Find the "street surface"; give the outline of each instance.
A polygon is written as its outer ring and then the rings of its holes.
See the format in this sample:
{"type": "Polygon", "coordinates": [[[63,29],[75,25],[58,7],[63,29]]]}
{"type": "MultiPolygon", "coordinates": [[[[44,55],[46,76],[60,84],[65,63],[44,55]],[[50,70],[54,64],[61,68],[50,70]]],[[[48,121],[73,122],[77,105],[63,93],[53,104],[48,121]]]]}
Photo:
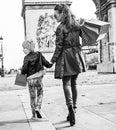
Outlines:
{"type": "Polygon", "coordinates": [[[53,73],[47,73],[44,77],[43,81],[44,87],[44,95],[42,107],[42,110],[45,116],[41,121],[34,122],[30,121],[30,110],[29,99],[28,88],[14,85],[15,77],[17,75],[5,75],[5,77],[0,77],[0,130],[37,130],[35,129],[44,130],[54,130],[52,129],[61,130],[116,130],[116,74],[99,74],[98,75],[96,71],[89,71],[79,75],[78,82],[78,106],[76,114],[76,124],[74,127],[70,127],[70,123],[66,121],[66,117],[68,113],[68,111],[65,104],[64,93],[63,94],[62,84],[61,80],[55,79],[53,73]],[[51,125],[52,123],[53,127],[51,125]]]}

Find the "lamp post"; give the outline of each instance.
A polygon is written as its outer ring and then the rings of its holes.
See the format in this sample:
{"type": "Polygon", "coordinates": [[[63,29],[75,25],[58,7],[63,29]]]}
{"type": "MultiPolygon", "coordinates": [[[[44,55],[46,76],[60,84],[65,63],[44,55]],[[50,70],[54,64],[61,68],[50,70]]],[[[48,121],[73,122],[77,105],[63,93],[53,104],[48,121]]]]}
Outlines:
{"type": "Polygon", "coordinates": [[[1,52],[0,56],[1,60],[1,77],[4,77],[4,71],[3,58],[3,39],[1,35],[0,39],[1,43],[1,52]]]}

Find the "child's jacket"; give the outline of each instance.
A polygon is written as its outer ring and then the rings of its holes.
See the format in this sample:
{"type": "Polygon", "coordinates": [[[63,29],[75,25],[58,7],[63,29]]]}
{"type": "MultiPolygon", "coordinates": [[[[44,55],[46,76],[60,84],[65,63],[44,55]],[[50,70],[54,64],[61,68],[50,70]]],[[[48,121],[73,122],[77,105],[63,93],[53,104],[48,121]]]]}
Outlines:
{"type": "Polygon", "coordinates": [[[44,66],[48,68],[52,67],[51,66],[51,65],[45,58],[42,54],[41,52],[30,52],[29,54],[24,57],[23,65],[21,71],[22,74],[27,74],[27,77],[35,73],[41,71],[39,70],[44,70],[44,66]]]}

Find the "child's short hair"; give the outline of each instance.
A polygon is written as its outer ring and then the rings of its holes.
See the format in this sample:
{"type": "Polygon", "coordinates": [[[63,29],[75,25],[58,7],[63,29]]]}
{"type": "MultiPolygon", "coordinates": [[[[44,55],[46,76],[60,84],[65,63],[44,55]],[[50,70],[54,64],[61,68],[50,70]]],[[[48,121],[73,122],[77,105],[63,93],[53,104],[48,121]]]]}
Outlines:
{"type": "Polygon", "coordinates": [[[27,49],[31,51],[34,51],[35,47],[35,42],[34,44],[33,40],[26,40],[22,43],[22,47],[27,49]]]}

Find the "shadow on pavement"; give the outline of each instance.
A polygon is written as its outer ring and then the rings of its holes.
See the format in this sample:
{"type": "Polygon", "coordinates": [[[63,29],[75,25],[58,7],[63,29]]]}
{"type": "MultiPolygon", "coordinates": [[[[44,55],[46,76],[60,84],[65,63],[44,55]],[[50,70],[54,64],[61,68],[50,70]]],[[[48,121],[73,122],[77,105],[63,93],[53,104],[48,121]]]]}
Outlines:
{"type": "Polygon", "coordinates": [[[18,120],[6,121],[2,121],[0,122],[0,126],[7,125],[7,124],[20,123],[28,123],[28,120],[26,119],[22,120],[18,120]]]}

